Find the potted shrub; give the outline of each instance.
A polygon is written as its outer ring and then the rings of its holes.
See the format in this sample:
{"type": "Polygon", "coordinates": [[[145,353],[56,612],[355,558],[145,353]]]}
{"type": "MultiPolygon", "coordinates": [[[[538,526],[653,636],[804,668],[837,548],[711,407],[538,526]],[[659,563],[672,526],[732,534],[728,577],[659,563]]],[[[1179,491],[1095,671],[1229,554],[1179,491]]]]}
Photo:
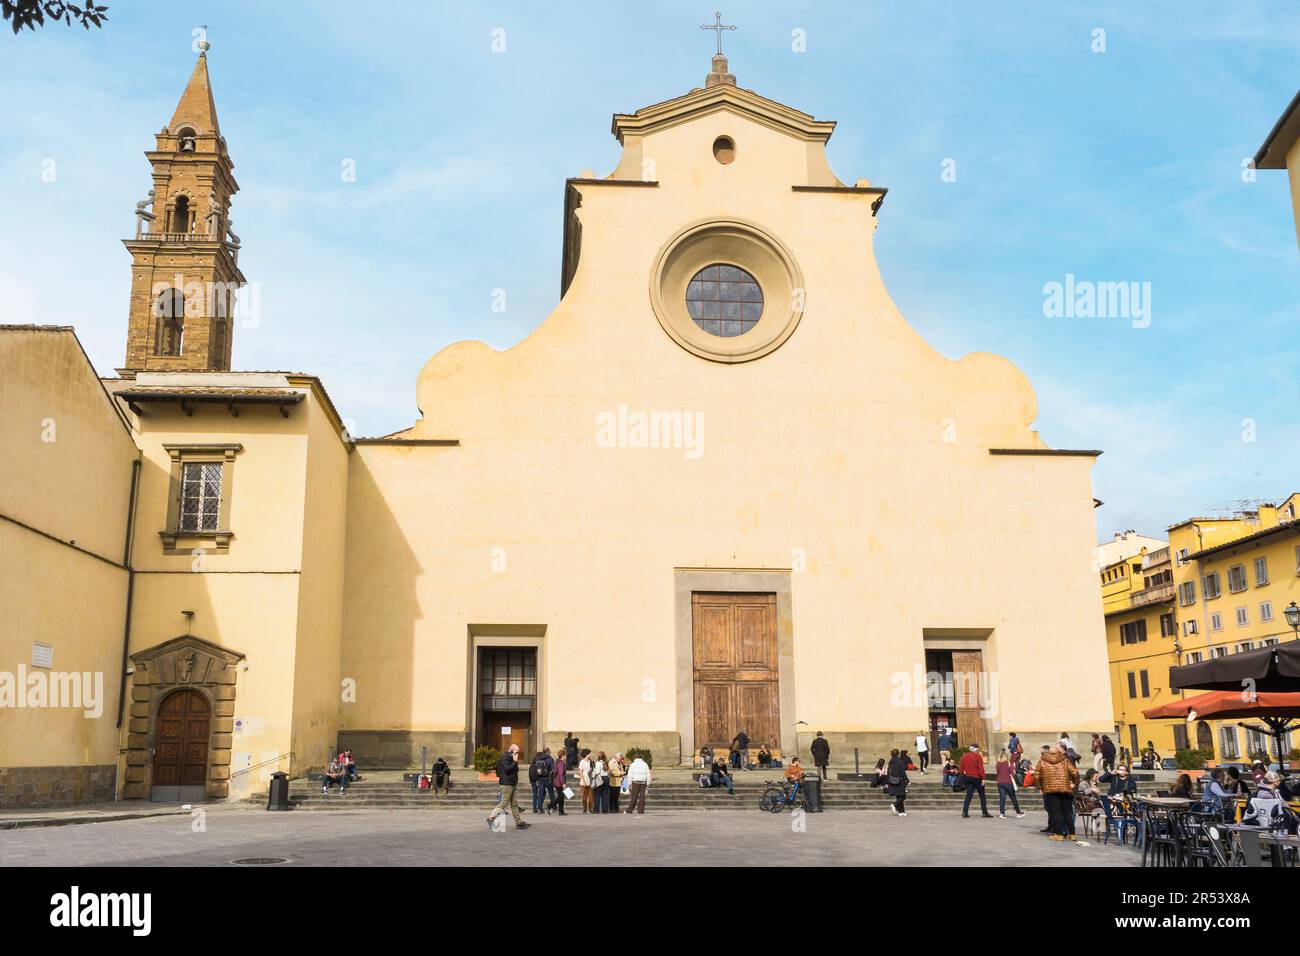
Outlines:
{"type": "Polygon", "coordinates": [[[485,744],[475,749],[472,756],[472,763],[478,774],[479,781],[493,781],[497,779],[495,773],[495,766],[501,755],[501,751],[485,744]]]}
{"type": "Polygon", "coordinates": [[[639,757],[645,761],[648,766],[653,767],[653,758],[651,750],[646,748],[634,747],[630,747],[624,755],[629,763],[639,757]]]}
{"type": "Polygon", "coordinates": [[[1206,751],[1191,747],[1179,749],[1175,752],[1175,759],[1177,770],[1196,770],[1203,769],[1207,761],[1213,758],[1213,751],[1206,751]]]}

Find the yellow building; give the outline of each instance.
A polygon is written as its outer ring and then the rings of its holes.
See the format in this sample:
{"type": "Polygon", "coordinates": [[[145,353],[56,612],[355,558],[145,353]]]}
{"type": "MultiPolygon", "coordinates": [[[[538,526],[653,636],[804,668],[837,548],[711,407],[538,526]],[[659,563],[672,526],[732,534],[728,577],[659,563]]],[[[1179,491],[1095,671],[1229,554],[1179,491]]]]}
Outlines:
{"type": "Polygon", "coordinates": [[[1146,721],[1140,711],[1165,702],[1169,699],[1167,667],[1176,662],[1174,647],[1176,632],[1170,554],[1167,542],[1131,534],[1117,535],[1113,545],[1120,549],[1099,571],[1106,628],[1116,747],[1127,749],[1136,761],[1150,741],[1162,756],[1172,753],[1173,739],[1170,722],[1146,721]]]}
{"type": "MultiPolygon", "coordinates": [[[[1300,502],[1300,494],[1293,494],[1279,504],[1248,503],[1229,516],[1189,518],[1169,529],[1179,626],[1180,663],[1192,663],[1294,638],[1283,612],[1291,602],[1300,600],[1300,521],[1296,521],[1300,502]]],[[[1199,721],[1191,728],[1180,724],[1174,732],[1179,742],[1214,751],[1216,761],[1237,761],[1267,748],[1267,742],[1237,726],[1237,722],[1199,721]]]]}
{"type": "Polygon", "coordinates": [[[1240,502],[1235,510],[1221,516],[1190,518],[1169,528],[1169,543],[1116,535],[1116,542],[1102,547],[1128,547],[1122,552],[1112,551],[1100,574],[1116,732],[1136,759],[1150,743],[1163,758],[1189,746],[1213,752],[1214,762],[1238,762],[1271,746],[1267,739],[1230,721],[1146,720],[1141,711],[1195,695],[1195,691],[1169,691],[1168,668],[1248,650],[1294,637],[1284,617],[1285,607],[1300,599],[1300,494],[1294,494],[1279,504],[1240,502]],[[1149,551],[1150,542],[1163,545],[1149,551]]]}
{"type": "Polygon", "coordinates": [[[300,774],[349,746],[363,767],[419,765],[421,748],[463,764],[477,745],[557,746],[568,731],[598,750],[649,746],[662,766],[742,730],[792,751],[823,730],[839,763],[888,751],[940,720],[954,720],[962,740],[992,743],[1015,729],[1025,744],[1112,729],[1101,617],[1084,551],[1093,538],[1092,451],[1050,449],[1034,430],[1036,396],[1018,368],[988,353],[947,360],[916,335],[889,298],[871,250],[886,189],[835,175],[824,150],[835,125],[740,87],[718,55],[702,87],[613,120],[623,154],[612,173],[567,180],[561,301],[528,338],[504,352],[475,341],[450,345],[428,360],[414,388],[423,417],[393,437],[350,437],[317,379],[295,373],[229,371],[229,296],[242,280],[228,210],[235,183],[202,56],[174,117],[150,152],[155,196],[139,208],[124,369],[100,386],[67,330],[8,330],[0,335],[0,427],[6,450],[0,519],[7,540],[0,655],[51,680],[63,672],[104,674],[107,718],[79,717],[69,709],[0,710],[0,802],[54,802],[76,792],[162,799],[240,796],[277,768],[300,774]],[[41,421],[60,418],[57,442],[42,441],[41,421]],[[931,669],[953,693],[932,696],[931,669]]]}

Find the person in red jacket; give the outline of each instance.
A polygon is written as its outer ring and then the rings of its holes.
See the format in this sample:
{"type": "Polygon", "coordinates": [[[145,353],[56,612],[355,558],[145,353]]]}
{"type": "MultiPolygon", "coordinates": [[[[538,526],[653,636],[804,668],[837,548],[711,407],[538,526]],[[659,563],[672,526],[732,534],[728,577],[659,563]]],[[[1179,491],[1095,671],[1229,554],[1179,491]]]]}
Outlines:
{"type": "Polygon", "coordinates": [[[969,750],[962,758],[959,765],[959,771],[963,776],[963,782],[966,790],[963,807],[962,816],[969,817],[969,810],[973,795],[978,791],[983,818],[991,818],[987,805],[985,787],[985,768],[983,758],[977,744],[972,744],[969,750]]]}

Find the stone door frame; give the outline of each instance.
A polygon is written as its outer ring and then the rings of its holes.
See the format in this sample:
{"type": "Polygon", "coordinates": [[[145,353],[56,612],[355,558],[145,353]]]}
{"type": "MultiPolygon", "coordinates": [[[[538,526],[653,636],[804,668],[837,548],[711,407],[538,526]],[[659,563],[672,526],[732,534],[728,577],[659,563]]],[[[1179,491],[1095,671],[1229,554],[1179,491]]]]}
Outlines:
{"type": "Polygon", "coordinates": [[[208,700],[211,716],[207,774],[205,787],[207,799],[222,799],[229,795],[233,721],[238,663],[246,656],[192,635],[183,635],[130,655],[134,670],[131,680],[130,717],[127,731],[125,776],[121,796],[125,799],[148,799],[152,789],[153,752],[157,741],[157,715],[160,704],[171,692],[182,689],[192,689],[208,700]]]}
{"type": "Polygon", "coordinates": [[[778,705],[780,725],[780,748],[787,753],[796,753],[794,654],[791,571],[787,570],[701,569],[675,568],[674,575],[675,634],[677,728],[681,743],[681,760],[689,764],[695,748],[693,592],[745,592],[774,594],[776,602],[777,634],[778,705]]]}

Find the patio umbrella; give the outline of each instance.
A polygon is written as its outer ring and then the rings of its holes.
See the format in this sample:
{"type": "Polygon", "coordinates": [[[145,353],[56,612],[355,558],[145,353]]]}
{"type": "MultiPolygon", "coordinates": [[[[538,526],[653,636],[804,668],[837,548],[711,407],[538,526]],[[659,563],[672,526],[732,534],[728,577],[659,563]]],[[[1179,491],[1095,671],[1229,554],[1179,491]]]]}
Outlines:
{"type": "Polygon", "coordinates": [[[1214,658],[1198,663],[1171,667],[1169,673],[1169,687],[1173,690],[1193,689],[1219,691],[1300,692],[1300,641],[1289,641],[1252,650],[1214,658]]]}
{"type": "Polygon", "coordinates": [[[1290,693],[1270,692],[1252,693],[1239,690],[1232,691],[1214,691],[1181,700],[1176,700],[1141,712],[1146,719],[1182,719],[1192,721],[1199,719],[1239,720],[1252,719],[1261,721],[1267,728],[1258,728],[1274,737],[1278,755],[1279,767],[1285,771],[1285,758],[1283,748],[1284,735],[1300,727],[1300,692],[1290,693]]]}

